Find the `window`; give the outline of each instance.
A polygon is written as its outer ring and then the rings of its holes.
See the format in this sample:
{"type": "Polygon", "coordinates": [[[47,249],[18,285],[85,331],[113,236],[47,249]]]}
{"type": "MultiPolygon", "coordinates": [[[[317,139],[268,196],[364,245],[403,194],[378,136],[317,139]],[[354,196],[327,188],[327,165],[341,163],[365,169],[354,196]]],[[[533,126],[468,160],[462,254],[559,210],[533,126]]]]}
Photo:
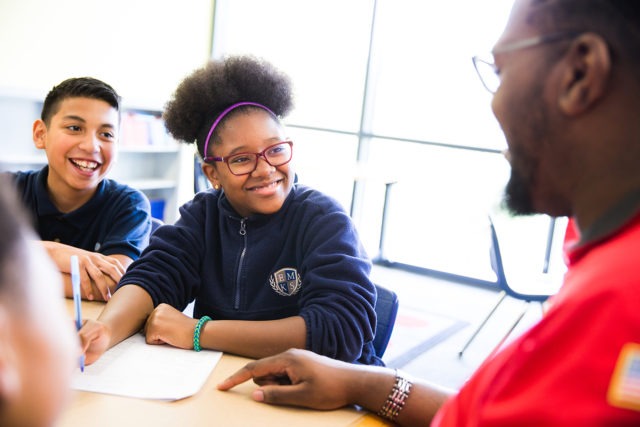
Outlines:
{"type": "Polygon", "coordinates": [[[372,1],[354,1],[326,0],[317,2],[288,0],[216,0],[213,42],[213,56],[219,57],[229,54],[249,54],[268,60],[291,77],[296,91],[295,108],[287,121],[292,124],[357,133],[359,128],[367,64],[372,15],[372,1]]]}
{"type": "MultiPolygon", "coordinates": [[[[296,107],[286,121],[294,146],[299,180],[337,198],[352,214],[370,256],[382,256],[390,261],[481,280],[493,280],[488,261],[489,234],[485,227],[488,215],[500,215],[499,203],[510,169],[500,153],[507,145],[489,106],[491,98],[478,80],[471,61],[472,55],[489,51],[502,31],[512,4],[505,0],[444,2],[432,0],[334,0],[300,2],[295,0],[216,0],[212,55],[249,54],[264,58],[291,76],[296,90],[296,107]],[[382,255],[380,246],[385,193],[389,201],[382,255]],[[338,162],[329,160],[337,149],[342,153],[338,162]]],[[[507,238],[528,242],[524,262],[543,257],[547,240],[548,218],[534,217],[507,238]]]]}

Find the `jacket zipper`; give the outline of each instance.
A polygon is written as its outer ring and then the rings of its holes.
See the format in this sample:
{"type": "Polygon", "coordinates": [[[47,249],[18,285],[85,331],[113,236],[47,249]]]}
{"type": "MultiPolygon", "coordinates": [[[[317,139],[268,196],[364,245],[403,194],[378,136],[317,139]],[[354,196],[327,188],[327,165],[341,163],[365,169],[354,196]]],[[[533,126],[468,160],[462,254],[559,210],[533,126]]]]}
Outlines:
{"type": "Polygon", "coordinates": [[[240,260],[238,266],[237,274],[236,279],[236,284],[234,304],[234,309],[239,310],[240,306],[241,274],[243,267],[244,258],[246,253],[247,246],[246,227],[246,219],[243,218],[240,223],[239,235],[243,236],[244,242],[243,248],[240,256],[240,260]]]}

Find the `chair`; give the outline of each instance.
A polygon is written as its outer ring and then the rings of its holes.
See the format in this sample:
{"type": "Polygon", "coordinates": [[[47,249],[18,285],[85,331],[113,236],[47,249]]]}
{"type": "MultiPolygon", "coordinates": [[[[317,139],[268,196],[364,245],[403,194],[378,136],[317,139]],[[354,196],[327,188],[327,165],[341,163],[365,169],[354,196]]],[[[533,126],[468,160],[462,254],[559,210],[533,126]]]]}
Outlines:
{"type": "Polygon", "coordinates": [[[399,305],[398,297],[395,292],[376,284],[377,298],[375,306],[375,310],[377,318],[375,336],[374,335],[373,345],[377,356],[381,359],[385,352],[394,327],[399,305]]]}
{"type": "Polygon", "coordinates": [[[161,220],[157,218],[153,217],[151,217],[151,234],[153,234],[160,226],[164,224],[165,223],[161,220]]]}
{"type": "MultiPolygon", "coordinates": [[[[507,296],[524,301],[523,309],[506,333],[499,342],[495,349],[500,348],[522,319],[526,313],[531,302],[539,302],[541,306],[548,298],[556,293],[560,287],[560,283],[550,283],[542,278],[550,278],[548,274],[542,274],[531,284],[536,287],[536,292],[530,293],[524,293],[516,291],[509,283],[506,277],[501,253],[497,234],[493,221],[489,217],[489,222],[491,238],[491,246],[490,255],[492,268],[496,274],[497,280],[496,284],[500,290],[498,300],[461,349],[458,356],[462,357],[464,352],[477,335],[507,296]],[[539,289],[540,293],[536,293],[539,289]]],[[[547,267],[545,264],[545,273],[547,267]]]]}

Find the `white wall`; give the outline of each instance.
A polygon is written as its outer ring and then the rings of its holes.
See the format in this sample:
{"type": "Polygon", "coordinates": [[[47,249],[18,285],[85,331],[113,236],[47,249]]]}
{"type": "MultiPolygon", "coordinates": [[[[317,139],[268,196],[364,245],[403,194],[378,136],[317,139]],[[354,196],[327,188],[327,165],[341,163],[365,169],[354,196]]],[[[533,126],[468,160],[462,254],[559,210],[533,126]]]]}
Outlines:
{"type": "Polygon", "coordinates": [[[210,48],[213,0],[0,0],[0,91],[43,97],[52,86],[69,77],[86,75],[101,79],[112,85],[123,97],[126,105],[138,107],[160,109],[184,76],[205,63],[209,56],[210,48]]]}

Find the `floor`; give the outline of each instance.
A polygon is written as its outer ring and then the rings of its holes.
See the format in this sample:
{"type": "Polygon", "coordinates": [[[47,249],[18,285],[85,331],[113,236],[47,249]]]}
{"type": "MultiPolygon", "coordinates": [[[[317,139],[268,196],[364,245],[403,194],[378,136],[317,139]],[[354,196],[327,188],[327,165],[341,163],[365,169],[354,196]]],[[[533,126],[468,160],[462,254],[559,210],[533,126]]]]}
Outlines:
{"type": "MultiPolygon", "coordinates": [[[[453,317],[467,323],[467,326],[405,365],[402,370],[409,374],[452,389],[458,389],[497,345],[524,308],[524,303],[507,297],[484,327],[465,351],[463,356],[459,358],[459,352],[473,332],[497,301],[499,296],[498,291],[439,279],[397,269],[374,265],[372,272],[372,278],[374,282],[393,290],[397,293],[401,305],[405,304],[411,309],[420,309],[453,317]]],[[[541,315],[541,309],[539,303],[531,303],[523,319],[510,336],[508,340],[516,336],[538,321],[541,315]]]]}

